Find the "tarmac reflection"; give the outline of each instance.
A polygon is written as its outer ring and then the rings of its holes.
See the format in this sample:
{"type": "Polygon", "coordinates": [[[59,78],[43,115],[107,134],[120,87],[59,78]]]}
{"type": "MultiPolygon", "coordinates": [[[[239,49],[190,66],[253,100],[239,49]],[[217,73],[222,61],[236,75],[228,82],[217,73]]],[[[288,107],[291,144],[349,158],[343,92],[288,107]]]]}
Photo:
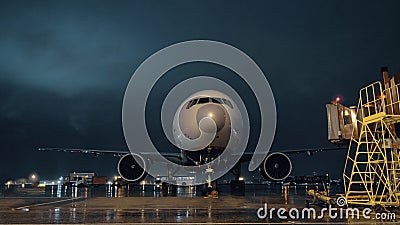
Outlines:
{"type": "Polygon", "coordinates": [[[305,207],[306,187],[296,187],[298,188],[267,185],[247,185],[244,196],[230,196],[230,185],[218,185],[220,194],[218,199],[198,197],[199,191],[194,187],[180,187],[175,190],[156,188],[152,185],[132,185],[124,187],[110,185],[95,187],[69,187],[56,185],[43,188],[22,189],[14,188],[3,189],[3,207],[0,211],[0,223],[136,223],[153,223],[158,224],[162,222],[177,223],[206,223],[222,222],[226,223],[249,222],[267,222],[259,219],[256,214],[257,209],[267,202],[271,207],[275,206],[287,208],[296,207],[305,207]],[[10,208],[22,208],[23,205],[25,210],[10,210],[10,208]],[[51,204],[41,204],[47,201],[51,204]]]}

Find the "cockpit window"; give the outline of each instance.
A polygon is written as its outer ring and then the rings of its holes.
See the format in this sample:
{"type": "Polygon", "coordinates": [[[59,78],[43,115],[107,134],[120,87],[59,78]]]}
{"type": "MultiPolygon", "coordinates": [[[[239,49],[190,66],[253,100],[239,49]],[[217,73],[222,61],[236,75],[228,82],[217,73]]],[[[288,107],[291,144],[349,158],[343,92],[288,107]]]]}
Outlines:
{"type": "Polygon", "coordinates": [[[222,98],[211,98],[211,102],[221,104],[223,104],[222,100],[220,99],[222,98]]]}
{"type": "Polygon", "coordinates": [[[187,105],[186,109],[188,109],[192,107],[192,106],[196,104],[198,99],[193,99],[192,101],[191,99],[187,105]]]}
{"type": "Polygon", "coordinates": [[[229,107],[233,109],[233,106],[230,101],[226,99],[222,99],[224,103],[225,104],[229,106],[229,107]]]}
{"type": "Polygon", "coordinates": [[[197,104],[202,104],[210,102],[209,99],[210,98],[200,98],[197,104]]]}
{"type": "Polygon", "coordinates": [[[233,105],[232,104],[229,100],[222,98],[213,98],[203,97],[205,98],[194,99],[190,100],[186,107],[186,109],[190,109],[193,106],[197,104],[203,104],[211,102],[213,103],[220,104],[224,104],[233,109],[233,105]]]}

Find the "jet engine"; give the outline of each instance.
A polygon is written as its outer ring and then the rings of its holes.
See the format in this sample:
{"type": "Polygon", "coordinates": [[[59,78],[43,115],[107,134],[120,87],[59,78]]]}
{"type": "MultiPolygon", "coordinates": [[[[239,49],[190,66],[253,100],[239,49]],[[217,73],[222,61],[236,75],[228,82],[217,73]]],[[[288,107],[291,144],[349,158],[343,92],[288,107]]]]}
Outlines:
{"type": "Polygon", "coordinates": [[[276,181],[282,181],[287,178],[290,174],[292,170],[292,166],[291,161],[288,157],[288,156],[283,153],[279,152],[275,152],[268,155],[260,167],[260,171],[264,178],[269,180],[276,181]]]}
{"type": "Polygon", "coordinates": [[[121,158],[118,163],[118,172],[123,179],[130,182],[139,182],[145,179],[147,175],[146,171],[142,168],[146,165],[144,161],[141,157],[136,155],[136,157],[131,154],[127,154],[122,157],[121,158]],[[140,164],[139,162],[138,164],[137,160],[141,160],[140,164]]]}

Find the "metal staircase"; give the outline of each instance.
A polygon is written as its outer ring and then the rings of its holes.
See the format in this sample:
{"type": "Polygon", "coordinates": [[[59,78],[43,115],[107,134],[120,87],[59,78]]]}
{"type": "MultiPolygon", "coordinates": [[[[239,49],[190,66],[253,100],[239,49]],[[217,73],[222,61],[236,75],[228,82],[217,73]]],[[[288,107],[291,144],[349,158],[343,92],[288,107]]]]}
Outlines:
{"type": "Polygon", "coordinates": [[[386,70],[384,72],[384,87],[380,82],[376,82],[361,89],[359,93],[359,99],[356,116],[358,133],[354,132],[349,146],[343,176],[345,191],[345,196],[348,204],[389,207],[394,206],[400,206],[400,167],[399,163],[400,157],[400,140],[396,134],[396,128],[400,123],[400,104],[399,85],[393,77],[390,81],[386,70]]]}

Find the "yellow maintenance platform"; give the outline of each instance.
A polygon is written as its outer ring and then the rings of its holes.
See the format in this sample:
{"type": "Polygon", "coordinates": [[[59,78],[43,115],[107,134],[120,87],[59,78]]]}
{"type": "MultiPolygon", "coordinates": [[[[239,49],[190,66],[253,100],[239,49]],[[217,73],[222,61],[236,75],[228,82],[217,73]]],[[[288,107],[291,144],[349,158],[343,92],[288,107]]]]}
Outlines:
{"type": "Polygon", "coordinates": [[[352,119],[357,121],[357,127],[352,128],[358,132],[353,132],[348,150],[343,176],[347,204],[354,205],[376,206],[391,207],[400,206],[399,195],[400,197],[400,169],[399,160],[400,140],[396,134],[396,130],[400,131],[400,101],[399,88],[400,80],[397,76],[390,79],[386,68],[382,68],[383,78],[384,82],[375,82],[363,88],[359,91],[359,98],[356,115],[354,114],[352,119]]]}

